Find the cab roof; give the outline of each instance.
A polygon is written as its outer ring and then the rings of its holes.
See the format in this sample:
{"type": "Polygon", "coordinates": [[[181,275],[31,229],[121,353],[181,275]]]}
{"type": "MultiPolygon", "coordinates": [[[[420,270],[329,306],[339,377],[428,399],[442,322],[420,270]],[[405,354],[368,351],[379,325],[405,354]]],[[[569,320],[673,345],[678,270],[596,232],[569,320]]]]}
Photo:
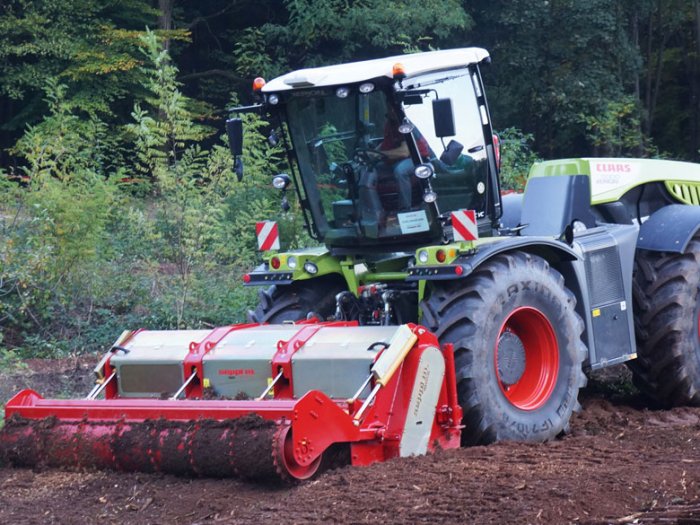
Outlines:
{"type": "Polygon", "coordinates": [[[393,66],[397,63],[402,64],[407,77],[430,72],[461,67],[482,62],[489,57],[489,53],[482,48],[472,47],[393,56],[385,58],[314,68],[307,68],[285,74],[270,81],[262,88],[263,92],[277,92],[303,88],[323,87],[361,82],[382,77],[393,78],[393,66]]]}

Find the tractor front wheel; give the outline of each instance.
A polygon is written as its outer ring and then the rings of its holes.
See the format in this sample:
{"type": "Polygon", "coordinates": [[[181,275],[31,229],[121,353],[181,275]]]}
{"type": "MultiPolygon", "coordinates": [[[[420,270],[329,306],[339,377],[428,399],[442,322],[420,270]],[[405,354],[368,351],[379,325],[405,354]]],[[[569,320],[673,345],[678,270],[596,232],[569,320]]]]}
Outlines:
{"type": "Polygon", "coordinates": [[[496,256],[478,268],[464,281],[436,284],[422,305],[423,324],[436,333],[442,343],[452,343],[454,347],[459,399],[464,415],[463,445],[484,444],[500,440],[543,441],[551,439],[567,430],[572,412],[578,408],[578,391],[587,382],[581,368],[588,351],[580,338],[585,324],[575,311],[576,298],[564,285],[564,278],[542,258],[517,251],[496,256]]]}
{"type": "Polygon", "coordinates": [[[249,311],[248,316],[249,321],[261,323],[265,322],[273,324],[306,319],[309,313],[318,316],[320,320],[325,320],[335,313],[336,302],[335,298],[338,293],[347,289],[343,279],[338,275],[332,274],[313,279],[295,282],[289,285],[274,285],[259,292],[259,303],[255,311],[249,311]]]}

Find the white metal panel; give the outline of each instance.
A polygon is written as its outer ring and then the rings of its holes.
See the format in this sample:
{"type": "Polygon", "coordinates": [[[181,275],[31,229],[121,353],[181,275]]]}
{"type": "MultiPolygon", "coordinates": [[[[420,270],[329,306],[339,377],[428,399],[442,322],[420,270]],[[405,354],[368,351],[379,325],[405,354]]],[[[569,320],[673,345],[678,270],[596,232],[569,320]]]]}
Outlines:
{"type": "Polygon", "coordinates": [[[402,363],[404,358],[413,346],[417,339],[417,337],[407,325],[402,325],[397,328],[387,348],[379,357],[372,367],[372,371],[375,375],[378,382],[385,386],[398,366],[402,363]]]}
{"type": "Polygon", "coordinates": [[[263,325],[230,332],[204,357],[204,361],[223,359],[233,356],[238,358],[247,357],[265,356],[269,359],[276,353],[278,341],[288,341],[301,330],[302,326],[290,324],[281,324],[279,325],[263,325]]]}
{"type": "Polygon", "coordinates": [[[354,83],[381,77],[392,78],[393,65],[401,62],[408,77],[430,72],[461,67],[480,62],[488,57],[489,53],[485,49],[473,47],[419,53],[402,55],[372,60],[298,70],[273,79],[263,87],[262,92],[275,92],[291,90],[297,87],[323,87],[342,84],[354,83]]]}
{"type": "Polygon", "coordinates": [[[112,364],[127,362],[131,363],[149,361],[165,362],[176,361],[182,361],[188,353],[190,342],[200,342],[211,330],[154,330],[154,331],[141,331],[123,346],[129,350],[128,355],[117,351],[111,360],[112,364]]]}
{"type": "Polygon", "coordinates": [[[444,380],[445,370],[445,362],[440,350],[434,347],[428,347],[422,354],[420,359],[408,409],[404,430],[400,443],[400,456],[405,457],[413,455],[424,455],[427,451],[431,432],[441,388],[444,380]]]}
{"type": "Polygon", "coordinates": [[[378,345],[369,350],[372,344],[378,342],[388,343],[397,330],[397,326],[365,326],[361,327],[323,327],[302,347],[294,354],[292,361],[294,384],[294,397],[300,397],[312,389],[320,390],[332,398],[350,398],[368,377],[373,362],[382,345],[378,345]]]}

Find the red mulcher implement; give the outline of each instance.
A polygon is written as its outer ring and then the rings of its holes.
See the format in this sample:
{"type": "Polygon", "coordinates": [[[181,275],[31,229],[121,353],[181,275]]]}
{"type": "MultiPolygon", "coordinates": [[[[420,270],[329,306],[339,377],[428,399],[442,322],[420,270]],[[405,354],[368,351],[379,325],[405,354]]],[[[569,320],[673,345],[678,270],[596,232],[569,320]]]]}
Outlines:
{"type": "Polygon", "coordinates": [[[457,398],[452,347],[441,348],[435,336],[419,325],[359,327],[353,322],[310,322],[276,325],[247,324],[227,326],[208,331],[138,331],[124,334],[97,366],[98,384],[84,400],[46,400],[30,389],[14,395],[5,408],[7,423],[0,433],[0,460],[15,466],[83,467],[221,477],[234,476],[250,479],[304,480],[317,473],[325,455],[329,461],[348,460],[354,465],[366,465],[394,457],[421,454],[440,448],[456,448],[460,445],[461,411],[457,398]]]}

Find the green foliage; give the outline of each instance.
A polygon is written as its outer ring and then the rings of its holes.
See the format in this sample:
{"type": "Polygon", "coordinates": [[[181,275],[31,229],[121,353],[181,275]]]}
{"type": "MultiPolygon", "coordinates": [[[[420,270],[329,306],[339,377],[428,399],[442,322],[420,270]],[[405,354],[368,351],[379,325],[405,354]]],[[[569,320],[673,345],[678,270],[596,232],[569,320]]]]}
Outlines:
{"type": "Polygon", "coordinates": [[[628,96],[618,101],[609,101],[600,115],[581,115],[581,120],[586,124],[587,136],[594,148],[594,156],[647,156],[655,153],[649,142],[642,133],[639,109],[637,103],[633,97],[628,96]]]}
{"type": "Polygon", "coordinates": [[[147,1],[131,0],[125,5],[129,10],[126,16],[108,0],[9,0],[3,3],[3,11],[0,15],[0,94],[14,100],[23,100],[26,108],[12,120],[2,124],[7,128],[15,128],[36,120],[44,108],[39,98],[46,77],[60,77],[62,83],[70,86],[70,98],[84,111],[91,113],[112,114],[111,103],[130,94],[134,86],[140,83],[138,48],[134,44],[144,25],[155,19],[157,11],[151,8],[147,1]]]}
{"type": "MultiPolygon", "coordinates": [[[[95,350],[112,342],[125,327],[177,328],[214,325],[243,321],[242,315],[254,302],[254,291],[232,285],[255,260],[254,222],[275,215],[276,203],[269,198],[269,164],[281,164],[280,150],[253,148],[250,141],[260,139],[268,124],[253,116],[245,117],[251,133],[245,144],[246,179],[239,185],[231,168],[230,152],[223,141],[206,150],[201,145],[214,131],[196,122],[193,102],[180,91],[176,69],[152,32],[143,37],[145,103],[134,106],[134,123],[126,126],[123,143],[109,134],[103,121],[77,111],[66,97],[66,87],[50,79],[46,86],[50,114],[35,126],[31,126],[13,150],[26,161],[23,170],[29,181],[25,189],[2,177],[0,264],[0,319],[8,350],[17,355],[49,356],[75,351],[95,350]],[[120,148],[134,160],[134,174],[124,169],[114,170],[99,151],[120,148]]],[[[293,224],[291,236],[295,237],[297,224],[293,224]]]]}
{"type": "MultiPolygon", "coordinates": [[[[264,142],[272,127],[285,137],[284,125],[245,113],[244,180],[237,183],[222,130],[224,103],[249,103],[250,80],[259,74],[268,78],[295,68],[432,49],[478,45],[490,49],[495,66],[483,69],[495,123],[501,127],[503,189],[521,190],[530,166],[539,156],[658,155],[654,143],[671,155],[700,159],[700,41],[697,2],[634,0],[551,1],[365,0],[284,0],[271,7],[252,0],[175,2],[172,23],[161,23],[154,3],[143,0],[7,0],[0,11],[0,167],[0,327],[3,337],[0,364],[28,355],[49,355],[102,348],[127,327],[197,327],[238,321],[254,300],[254,291],[234,285],[242,272],[258,263],[253,223],[274,217],[279,222],[284,249],[311,245],[294,192],[289,192],[292,210],[282,214],[270,177],[289,169],[282,151],[264,142]]],[[[329,144],[329,157],[343,156],[329,144]]]]}
{"type": "Polygon", "coordinates": [[[113,179],[102,175],[102,140],[106,142],[105,125],[93,118],[81,120],[71,113],[70,105],[65,100],[65,87],[49,80],[47,87],[47,100],[51,112],[37,125],[29,128],[13,150],[27,161],[23,170],[29,181],[27,188],[21,190],[6,183],[0,207],[3,217],[0,230],[0,320],[11,325],[10,334],[32,329],[44,338],[54,331],[53,318],[69,316],[76,302],[82,299],[89,284],[83,279],[98,264],[110,211],[117,197],[113,179]]]}
{"type": "MultiPolygon", "coordinates": [[[[10,372],[27,368],[26,364],[15,351],[3,347],[3,336],[0,332],[0,373],[5,372],[10,372]]],[[[2,428],[1,423],[0,428],[2,428]]],[[[1,405],[0,409],[2,409],[1,405]]]]}
{"type": "MultiPolygon", "coordinates": [[[[189,325],[197,316],[193,309],[198,300],[198,291],[212,291],[217,289],[204,278],[215,274],[220,264],[242,267],[250,252],[240,231],[253,231],[251,224],[255,218],[270,215],[270,207],[265,200],[247,192],[248,203],[233,218],[229,196],[246,188],[236,188],[229,153],[223,144],[204,151],[199,144],[212,130],[195,123],[190,100],[180,92],[176,77],[177,69],[171,62],[167,53],[159,48],[155,35],[149,33],[144,37],[145,51],[150,66],[148,87],[152,94],[147,100],[152,109],[148,112],[137,105],[133,114],[135,123],[129,126],[138,160],[138,169],[152,178],[153,190],[157,197],[154,213],[156,235],[153,240],[170,274],[169,286],[174,313],[170,323],[178,327],[189,325]]],[[[247,184],[253,184],[261,177],[260,160],[247,151],[244,161],[249,161],[247,184]]]]}
{"type": "Polygon", "coordinates": [[[477,33],[491,51],[497,66],[489,76],[494,85],[489,98],[498,121],[520,128],[535,135],[538,150],[549,155],[581,156],[586,145],[584,128],[579,115],[597,115],[603,113],[609,100],[620,100],[637,70],[640,60],[627,32],[617,4],[612,0],[538,2],[518,1],[478,2],[477,33]]]}
{"type": "Polygon", "coordinates": [[[457,0],[401,0],[390,2],[378,0],[366,0],[351,2],[340,0],[284,0],[285,18],[278,22],[270,22],[246,29],[235,48],[237,70],[240,74],[274,76],[291,68],[311,66],[362,58],[368,58],[418,50],[425,50],[443,43],[469,29],[473,21],[457,0]]]}
{"type": "Polygon", "coordinates": [[[541,160],[533,150],[532,145],[534,138],[532,134],[527,134],[516,128],[506,128],[498,133],[500,141],[501,163],[501,169],[500,173],[502,190],[523,191],[526,183],[529,170],[533,163],[541,160]]]}

